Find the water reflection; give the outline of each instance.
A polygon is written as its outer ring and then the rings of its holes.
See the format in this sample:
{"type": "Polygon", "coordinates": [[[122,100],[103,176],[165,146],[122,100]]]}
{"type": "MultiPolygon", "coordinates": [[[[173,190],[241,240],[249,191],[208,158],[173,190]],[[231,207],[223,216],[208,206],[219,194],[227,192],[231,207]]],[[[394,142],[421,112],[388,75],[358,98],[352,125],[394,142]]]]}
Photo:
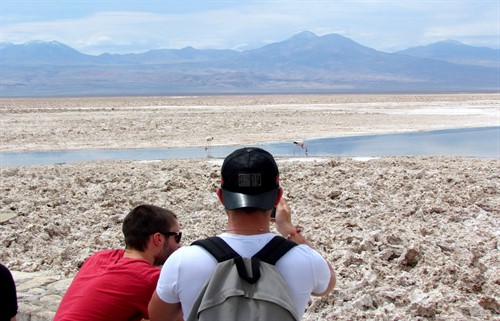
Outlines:
{"type": "Polygon", "coordinates": [[[418,132],[350,137],[341,137],[334,139],[319,139],[308,142],[309,155],[312,155],[361,156],[363,157],[372,156],[463,156],[490,158],[500,158],[500,127],[491,127],[487,128],[459,129],[422,132],[418,132]]]}
{"type": "MultiPolygon", "coordinates": [[[[326,138],[305,141],[308,150],[308,156],[342,156],[365,157],[398,156],[462,156],[500,159],[500,127],[487,127],[483,128],[455,129],[423,132],[413,132],[407,133],[326,138]]],[[[6,152],[0,153],[0,167],[13,166],[38,165],[103,160],[149,160],[183,158],[204,158],[208,156],[203,146],[193,148],[145,149],[99,150],[64,151],[44,152],[6,152]]],[[[304,152],[290,141],[263,144],[257,145],[280,157],[304,156],[304,152]]],[[[210,152],[211,157],[218,158],[224,157],[240,146],[212,146],[210,152]]]]}

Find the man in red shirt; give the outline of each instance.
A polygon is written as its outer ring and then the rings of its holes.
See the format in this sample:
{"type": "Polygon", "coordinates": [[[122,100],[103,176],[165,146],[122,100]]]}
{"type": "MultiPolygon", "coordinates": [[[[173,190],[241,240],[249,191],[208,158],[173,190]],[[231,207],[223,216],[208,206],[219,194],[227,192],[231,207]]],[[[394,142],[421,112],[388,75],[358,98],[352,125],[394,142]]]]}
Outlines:
{"type": "Polygon", "coordinates": [[[103,250],[96,253],[86,260],[70,285],[59,306],[53,321],[122,321],[149,319],[148,312],[148,303],[156,287],[160,271],[159,266],[163,264],[169,255],[179,248],[182,234],[175,214],[163,208],[151,205],[140,205],[135,208],[125,217],[122,229],[125,239],[125,249],[103,250]]]}

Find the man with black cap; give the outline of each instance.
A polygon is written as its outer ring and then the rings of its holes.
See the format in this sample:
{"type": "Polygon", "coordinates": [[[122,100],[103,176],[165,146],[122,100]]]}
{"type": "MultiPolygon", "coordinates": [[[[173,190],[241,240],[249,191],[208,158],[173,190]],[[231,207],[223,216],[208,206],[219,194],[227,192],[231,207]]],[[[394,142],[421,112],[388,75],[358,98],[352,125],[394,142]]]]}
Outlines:
{"type": "MultiPolygon", "coordinates": [[[[243,257],[251,257],[267,244],[276,234],[270,232],[271,213],[276,206],[276,226],[279,233],[300,245],[291,249],[276,263],[276,267],[283,277],[288,286],[293,298],[299,319],[303,316],[310,295],[324,296],[331,292],[335,284],[335,275],[331,266],[311,245],[297,228],[292,225],[289,208],[282,196],[283,192],[279,184],[279,171],[273,156],[262,148],[246,147],[235,151],[225,158],[221,171],[221,187],[216,191],[219,199],[226,209],[228,219],[226,231],[219,236],[243,257]]],[[[149,305],[150,321],[176,320],[180,315],[187,317],[200,290],[216,268],[217,262],[209,253],[199,246],[188,246],[180,249],[171,255],[163,267],[158,284],[149,305]]]]}

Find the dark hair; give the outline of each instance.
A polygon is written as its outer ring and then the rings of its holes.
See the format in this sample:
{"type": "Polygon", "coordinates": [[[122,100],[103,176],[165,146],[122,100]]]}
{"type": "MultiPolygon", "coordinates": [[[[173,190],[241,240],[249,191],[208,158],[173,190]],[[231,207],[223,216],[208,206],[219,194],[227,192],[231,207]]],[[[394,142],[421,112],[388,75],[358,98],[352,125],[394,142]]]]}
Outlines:
{"type": "Polygon", "coordinates": [[[125,245],[127,249],[134,249],[142,252],[146,249],[151,235],[158,232],[168,232],[177,218],[175,214],[168,210],[154,205],[139,205],[130,211],[125,218],[123,224],[122,229],[125,239],[125,245]]]}

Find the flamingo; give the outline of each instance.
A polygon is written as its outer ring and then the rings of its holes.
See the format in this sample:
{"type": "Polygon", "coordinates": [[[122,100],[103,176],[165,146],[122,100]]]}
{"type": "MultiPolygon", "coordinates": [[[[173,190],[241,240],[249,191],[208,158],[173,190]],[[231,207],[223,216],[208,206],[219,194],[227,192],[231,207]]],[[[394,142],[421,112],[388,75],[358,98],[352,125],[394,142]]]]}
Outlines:
{"type": "Polygon", "coordinates": [[[308,155],[308,151],[307,147],[304,142],[305,141],[298,140],[300,141],[294,141],[293,144],[298,146],[300,148],[304,150],[305,152],[306,157],[308,155]]]}
{"type": "Polygon", "coordinates": [[[207,156],[210,156],[211,152],[211,142],[213,141],[214,137],[212,136],[208,136],[204,139],[206,140],[205,149],[206,153],[207,151],[207,156]]]}

